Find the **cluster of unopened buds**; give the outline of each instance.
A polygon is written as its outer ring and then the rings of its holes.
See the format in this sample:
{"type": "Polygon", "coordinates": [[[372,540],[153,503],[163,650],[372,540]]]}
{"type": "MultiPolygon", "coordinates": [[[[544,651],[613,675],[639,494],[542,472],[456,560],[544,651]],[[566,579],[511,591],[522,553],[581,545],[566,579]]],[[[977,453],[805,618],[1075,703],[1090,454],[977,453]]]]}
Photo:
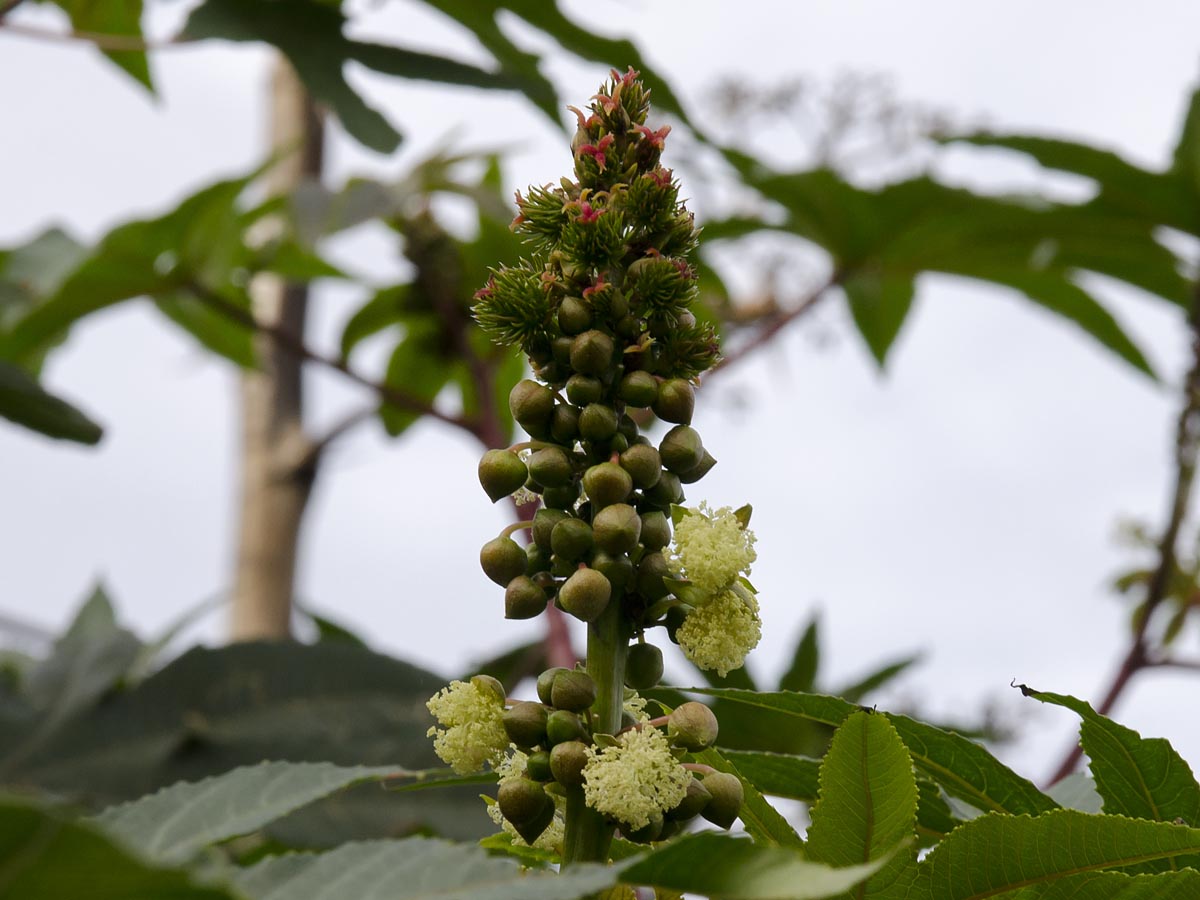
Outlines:
{"type": "Polygon", "coordinates": [[[699,815],[724,828],[731,827],[742,805],[743,789],[737,777],[701,764],[685,762],[687,754],[706,750],[717,738],[717,719],[706,705],[687,701],[667,715],[652,720],[644,711],[645,701],[634,692],[627,692],[622,729],[612,735],[596,731],[591,710],[596,698],[596,684],[585,671],[553,667],[537,678],[538,701],[509,701],[497,680],[480,674],[467,682],[455,681],[428,702],[440,725],[430,729],[440,756],[463,775],[480,770],[486,761],[499,773],[499,793],[489,809],[495,821],[530,845],[559,850],[563,840],[563,810],[568,788],[581,787],[588,806],[606,816],[631,841],[646,842],[667,838],[699,815]]]}
{"type": "MultiPolygon", "coordinates": [[[[518,194],[514,229],[528,239],[530,259],[497,270],[476,296],[475,317],[497,343],[516,346],[528,357],[535,377],[518,382],[509,395],[510,411],[530,440],[486,453],[479,464],[479,481],[494,502],[510,496],[541,505],[530,521],[515,523],[481,548],[480,561],[486,576],[504,588],[505,616],[521,620],[541,614],[550,603],[589,625],[589,657],[593,634],[604,634],[605,670],[632,691],[652,689],[663,676],[662,652],[645,638],[649,630],[660,626],[694,664],[723,675],[740,666],[761,635],[759,607],[747,576],[755,555],[749,508],[684,508],[684,488],[705,476],[716,462],[692,424],[697,378],[720,359],[716,333],[700,312],[696,273],[688,259],[696,247],[696,230],[671,172],[659,163],[668,129],[647,128],[648,93],[633,71],[613,74],[579,122],[573,146],[576,178],[518,194]],[[671,427],[655,442],[641,432],[656,419],[671,427]],[[526,529],[533,538],[526,548],[512,537],[526,529]]],[[[589,658],[586,672],[551,670],[537,682],[541,704],[516,704],[505,712],[500,690],[490,735],[519,754],[476,750],[469,769],[488,762],[502,773],[498,810],[525,840],[542,833],[556,817],[545,783],[582,787],[589,807],[620,823],[626,834],[654,836],[699,812],[724,823],[734,790],[694,777],[675,760],[690,745],[644,721],[618,725],[611,696],[594,707],[586,686],[598,672],[589,658]]],[[[444,726],[458,727],[439,712],[449,701],[444,692],[429,705],[444,726]]],[[[690,703],[671,714],[694,717],[707,707],[690,703]]],[[[451,742],[447,731],[436,731],[442,748],[451,742]]],[[[475,680],[473,689],[483,696],[488,682],[475,680]]]]}

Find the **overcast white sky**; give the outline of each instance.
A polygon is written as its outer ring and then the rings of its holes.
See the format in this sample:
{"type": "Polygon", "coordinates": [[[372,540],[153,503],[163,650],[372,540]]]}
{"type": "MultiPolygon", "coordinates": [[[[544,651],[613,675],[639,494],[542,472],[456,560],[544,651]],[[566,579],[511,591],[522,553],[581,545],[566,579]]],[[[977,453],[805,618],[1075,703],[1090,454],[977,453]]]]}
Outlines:
{"type": "MultiPolygon", "coordinates": [[[[1112,540],[1120,516],[1161,520],[1166,503],[1174,397],[1186,350],[1179,316],[1132,292],[1100,288],[1167,378],[1157,387],[1102,353],[1064,324],[1001,292],[946,278],[927,278],[884,377],[876,373],[836,302],[756,361],[713,380],[702,393],[697,425],[721,463],[689,499],[754,507],[766,636],[750,667],[769,681],[778,675],[808,614],[822,610],[827,683],[843,681],[888,658],[924,649],[928,660],[888,697],[943,714],[968,714],[984,697],[997,697],[1026,733],[1002,754],[1037,780],[1050,771],[1075,725],[1010,693],[1009,678],[1093,699],[1121,650],[1127,614],[1105,582],[1132,558],[1112,540]],[[832,348],[813,341],[817,332],[837,336],[832,348]]],[[[738,74],[766,84],[798,73],[827,79],[846,69],[887,73],[905,96],[1000,128],[1086,137],[1148,164],[1163,164],[1200,66],[1200,8],[1189,2],[818,2],[664,3],[595,0],[562,5],[605,32],[632,36],[698,113],[718,75],[738,74]]],[[[58,629],[95,578],[103,577],[131,625],[148,634],[226,583],[232,551],[236,436],[233,373],[163,325],[140,302],[93,318],[53,359],[46,378],[109,426],[99,450],[79,449],[0,426],[0,610],[58,629]]],[[[152,61],[161,96],[153,100],[85,46],[37,42],[0,33],[0,245],[17,242],[55,222],[90,240],[125,218],[162,211],[203,183],[250,168],[261,158],[263,50],[213,45],[162,52],[152,61]]],[[[446,672],[536,633],[537,624],[503,622],[499,592],[476,571],[477,547],[505,523],[475,484],[476,446],[436,425],[420,425],[396,443],[367,426],[338,447],[326,464],[308,524],[300,584],[308,601],[366,634],[374,645],[446,672]]],[[[351,70],[410,141],[394,160],[370,154],[335,133],[329,152],[332,179],[355,173],[390,174],[452,132],[467,146],[521,142],[508,170],[513,187],[556,179],[570,164],[562,137],[524,103],[501,95],[427,88],[351,70]]],[[[1126,696],[1119,718],[1147,734],[1167,735],[1192,761],[1200,761],[1200,727],[1193,715],[1196,680],[1147,673],[1126,696]]],[[[371,4],[361,33],[487,60],[470,39],[414,3],[371,4]]],[[[991,155],[954,152],[944,171],[996,189],[1035,183],[1034,169],[991,155]]],[[[394,249],[384,235],[366,232],[336,246],[337,259],[381,281],[397,270],[394,249]]],[[[553,57],[548,67],[567,103],[588,98],[605,71],[553,57]]],[[[314,421],[331,421],[362,396],[332,378],[313,377],[314,421]]],[[[329,347],[353,300],[345,289],[318,294],[314,340],[329,347]]],[[[15,20],[56,26],[53,13],[21,10],[15,20]]],[[[218,639],[223,623],[216,617],[199,637],[218,639]]],[[[1194,626],[1180,649],[1200,652],[1194,626]]]]}

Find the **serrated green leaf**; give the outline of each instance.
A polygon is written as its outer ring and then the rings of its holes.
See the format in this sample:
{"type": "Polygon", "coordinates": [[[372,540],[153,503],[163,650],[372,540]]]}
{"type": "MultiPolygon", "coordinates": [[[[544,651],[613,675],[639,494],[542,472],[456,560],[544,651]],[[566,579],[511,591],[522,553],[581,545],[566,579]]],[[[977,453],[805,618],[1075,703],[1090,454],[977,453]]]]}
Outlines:
{"type": "Polygon", "coordinates": [[[1178,860],[1200,852],[1200,829],[1109,815],[1098,816],[1060,808],[1037,816],[1013,816],[989,813],[965,823],[938,845],[920,865],[921,875],[917,895],[944,900],[979,900],[1022,888],[1050,884],[1062,878],[1087,872],[1127,867],[1173,859],[1178,860]]]}
{"type": "Polygon", "coordinates": [[[113,841],[97,828],[70,820],[64,815],[13,799],[0,799],[0,889],[5,897],[23,900],[65,900],[84,897],[94,900],[240,900],[234,893],[216,886],[202,884],[188,872],[152,867],[113,841]]]}
{"type": "Polygon", "coordinates": [[[887,355],[910,311],[916,286],[909,277],[881,277],[869,271],[861,272],[855,271],[842,284],[849,308],[858,331],[878,365],[883,368],[887,355]]]}
{"type": "Polygon", "coordinates": [[[862,865],[834,868],[807,860],[797,850],[780,847],[763,846],[742,838],[708,832],[689,835],[667,844],[624,870],[620,878],[627,883],[661,887],[728,900],[805,900],[837,896],[870,877],[886,863],[886,858],[862,865]]]}
{"type": "Polygon", "coordinates": [[[371,780],[376,781],[405,774],[399,767],[341,767],[330,764],[274,761],[240,768],[195,782],[181,782],[135,801],[106,809],[92,820],[154,863],[186,863],[203,848],[258,829],[292,811],[350,785],[371,780]]]}
{"type": "Polygon", "coordinates": [[[820,653],[819,624],[819,617],[814,614],[803,632],[795,650],[791,664],[780,680],[779,689],[785,691],[795,691],[806,692],[814,689],[819,668],[820,653]]]}
{"type": "Polygon", "coordinates": [[[350,843],[324,854],[295,854],[269,858],[234,875],[233,884],[252,900],[315,900],[336,896],[363,900],[575,900],[604,889],[617,881],[617,868],[579,863],[563,872],[525,872],[515,860],[493,857],[480,847],[423,838],[412,838],[401,841],[377,841],[350,843]]]}
{"type": "MultiPolygon", "coordinates": [[[[918,770],[941,785],[948,793],[981,809],[1015,814],[1044,812],[1055,808],[1056,804],[1027,780],[1013,772],[979,745],[957,734],[939,729],[897,714],[881,713],[893,724],[909,751],[918,770]]],[[[702,688],[679,688],[685,692],[710,696],[751,709],[765,710],[799,722],[815,722],[835,727],[860,708],[838,698],[789,692],[759,693],[730,689],[702,688]]]]}
{"type": "Polygon", "coordinates": [[[1086,772],[1075,772],[1046,788],[1046,793],[1063,807],[1093,814],[1101,813],[1103,806],[1103,800],[1096,790],[1095,783],[1086,772]]]}
{"type": "Polygon", "coordinates": [[[1086,873],[1062,878],[1048,884],[1031,887],[1004,895],[1005,900],[1193,900],[1200,895],[1200,873],[1186,870],[1178,873],[1132,876],[1119,872],[1110,871],[1086,873]]]}
{"type": "Polygon", "coordinates": [[[901,739],[884,715],[857,711],[841,724],[821,765],[819,799],[812,809],[806,847],[811,859],[834,866],[856,865],[890,857],[887,863],[854,891],[857,898],[904,898],[916,875],[916,849],[895,849],[915,834],[918,792],[912,761],[901,739]]]}
{"type": "MultiPolygon", "coordinates": [[[[1188,764],[1166,740],[1161,738],[1143,739],[1137,732],[1095,712],[1089,704],[1071,696],[1026,689],[1025,693],[1036,700],[1069,709],[1081,717],[1081,744],[1088,758],[1096,790],[1103,799],[1103,812],[1156,821],[1172,822],[1178,819],[1190,825],[1200,825],[1200,787],[1188,764]]],[[[1200,858],[1182,861],[1181,865],[1200,867],[1200,858]]]]}
{"type": "Polygon", "coordinates": [[[43,389],[25,369],[12,363],[0,360],[0,417],[48,437],[92,445],[98,444],[103,434],[103,429],[83,412],[66,401],[43,389]]]}
{"type": "Polygon", "coordinates": [[[758,843],[768,845],[790,848],[799,848],[803,846],[803,841],[792,826],[787,821],[762,795],[753,784],[741,775],[736,766],[717,749],[710,748],[694,755],[695,761],[736,776],[743,782],[744,800],[739,816],[748,834],[758,843]]]}

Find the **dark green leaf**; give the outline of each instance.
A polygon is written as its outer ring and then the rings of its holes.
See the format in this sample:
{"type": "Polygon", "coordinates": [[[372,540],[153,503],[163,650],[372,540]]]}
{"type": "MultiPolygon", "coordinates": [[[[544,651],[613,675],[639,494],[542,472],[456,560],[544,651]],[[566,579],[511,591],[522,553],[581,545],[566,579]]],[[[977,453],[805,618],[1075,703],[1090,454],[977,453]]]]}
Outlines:
{"type": "Polygon", "coordinates": [[[365,640],[345,625],[339,623],[330,618],[316,612],[310,607],[299,605],[296,611],[309,619],[317,631],[317,638],[319,642],[339,642],[346,643],[366,649],[368,645],[365,640]]]}
{"type": "MultiPolygon", "coordinates": [[[[440,343],[443,326],[435,315],[429,314],[419,320],[410,320],[406,336],[395,348],[389,361],[384,383],[422,402],[431,403],[451,377],[452,369],[443,355],[440,343]]],[[[420,418],[420,412],[402,408],[384,401],[379,410],[382,422],[388,434],[397,437],[420,418]]]]}
{"type": "Polygon", "coordinates": [[[462,676],[465,681],[475,674],[489,675],[500,681],[504,686],[511,693],[522,680],[535,677],[550,666],[546,651],[546,640],[539,638],[531,642],[521,644],[490,658],[472,665],[462,676]]]}
{"type": "Polygon", "coordinates": [[[12,363],[0,360],[0,417],[49,437],[93,445],[100,441],[104,430],[80,410],[58,397],[44,390],[26,370],[12,363]]]}
{"type": "MultiPolygon", "coordinates": [[[[255,353],[253,332],[243,324],[233,320],[187,290],[165,292],[154,298],[155,304],[161,313],[185,330],[205,348],[243,368],[254,368],[258,361],[255,353]]],[[[249,296],[239,291],[236,299],[229,299],[232,304],[249,312],[250,308],[249,296]]]]}
{"type": "Polygon", "coordinates": [[[820,650],[819,617],[814,615],[806,627],[797,645],[791,664],[780,680],[779,690],[809,692],[814,689],[819,668],[820,650]]]}
{"type": "Polygon", "coordinates": [[[881,277],[867,270],[855,270],[842,284],[853,319],[871,354],[881,367],[911,308],[915,287],[913,280],[902,277],[881,277]]]}
{"type": "Polygon", "coordinates": [[[744,802],[739,816],[748,834],[761,844],[791,848],[800,848],[804,843],[795,830],[777,810],[769,804],[753,784],[741,775],[735,765],[713,747],[693,755],[696,761],[721,771],[735,775],[743,782],[744,802]]]}
{"type": "Polygon", "coordinates": [[[23,900],[68,900],[85,897],[91,900],[239,900],[236,895],[218,887],[202,885],[188,873],[170,869],[153,868],[113,842],[96,828],[67,820],[64,816],[15,800],[0,800],[0,883],[5,897],[23,900]]]}
{"type": "Polygon", "coordinates": [[[1191,195],[1194,201],[1200,197],[1200,88],[1192,93],[1179,138],[1173,153],[1172,172],[1187,182],[1191,189],[1191,195]]]}
{"type": "Polygon", "coordinates": [[[344,358],[348,358],[355,347],[363,340],[387,328],[405,322],[407,299],[411,291],[411,285],[399,284],[378,290],[364,305],[354,312],[343,328],[341,339],[341,353],[344,358]]]}
{"type": "Polygon", "coordinates": [[[1071,876],[1004,895],[1005,900],[1191,900],[1200,895],[1200,873],[1187,870],[1178,873],[1132,876],[1115,871],[1092,872],[1071,876]]]}
{"type": "MultiPolygon", "coordinates": [[[[1014,814],[1045,812],[1057,805],[1027,780],[1017,775],[997,760],[981,746],[957,734],[939,729],[897,714],[881,713],[891,722],[908,748],[917,768],[942,786],[949,793],[984,811],[992,810],[1014,814]]],[[[816,722],[836,727],[859,708],[841,699],[818,695],[787,692],[759,693],[729,689],[701,688],[680,688],[686,692],[712,696],[749,709],[770,711],[797,722],[816,722]]]]}
{"type": "MultiPolygon", "coordinates": [[[[64,9],[70,17],[74,31],[142,40],[143,36],[141,21],[143,6],[142,0],[61,0],[52,0],[55,4],[64,9]]],[[[116,65],[153,93],[154,89],[145,52],[141,50],[103,50],[104,54],[116,65]]]]}
{"type": "Polygon", "coordinates": [[[921,659],[921,655],[912,655],[887,664],[852,683],[836,691],[835,695],[853,703],[857,703],[865,696],[889,683],[921,659]]]}
{"type": "MultiPolygon", "coordinates": [[[[1186,761],[1162,738],[1143,739],[1137,732],[1095,712],[1089,704],[1070,696],[1026,689],[1028,695],[1039,701],[1069,709],[1081,717],[1081,744],[1088,758],[1096,789],[1103,799],[1104,813],[1158,821],[1181,821],[1193,825],[1200,823],[1200,787],[1186,761]]],[[[1181,863],[1195,867],[1200,862],[1198,858],[1181,863]]]]}
{"type": "MultiPolygon", "coordinates": [[[[64,231],[54,226],[25,244],[0,251],[0,335],[47,297],[53,294],[69,273],[85,259],[89,250],[64,231]]],[[[37,365],[31,365],[30,370],[36,373],[37,365]]],[[[4,342],[0,336],[0,347],[4,342]]]]}
{"type": "Polygon", "coordinates": [[[621,877],[626,883],[648,885],[732,900],[801,900],[838,896],[869,877],[885,863],[885,859],[866,864],[837,869],[806,860],[796,849],[765,846],[740,838],[709,832],[685,836],[669,843],[624,870],[621,877]]]}
{"type": "Polygon", "coordinates": [[[915,835],[918,791],[911,758],[901,739],[885,716],[866,712],[856,712],[841,724],[821,765],[819,799],[811,810],[811,823],[807,836],[808,855],[815,861],[835,866],[849,866],[884,859],[888,862],[855,892],[859,898],[904,898],[916,876],[916,848],[895,850],[915,835]]]}
{"type": "Polygon", "coordinates": [[[346,279],[350,277],[344,271],[325,260],[314,251],[293,240],[286,240],[273,247],[266,258],[258,261],[259,268],[276,274],[291,282],[307,282],[321,278],[346,279]]]}

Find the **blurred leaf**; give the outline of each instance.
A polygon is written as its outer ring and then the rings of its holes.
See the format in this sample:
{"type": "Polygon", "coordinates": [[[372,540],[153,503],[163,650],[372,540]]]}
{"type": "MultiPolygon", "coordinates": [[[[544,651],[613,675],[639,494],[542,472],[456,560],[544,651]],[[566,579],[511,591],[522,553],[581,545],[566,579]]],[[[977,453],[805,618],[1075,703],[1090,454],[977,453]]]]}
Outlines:
{"type": "Polygon", "coordinates": [[[779,689],[790,691],[811,691],[815,687],[820,657],[819,617],[814,615],[804,630],[795,650],[791,664],[780,680],[779,689]]]}
{"type": "MultiPolygon", "coordinates": [[[[1056,808],[1056,804],[1027,780],[1013,772],[982,747],[957,734],[939,729],[898,714],[880,713],[885,716],[897,730],[909,751],[918,770],[941,785],[948,793],[986,811],[1006,812],[1013,815],[1032,814],[1056,808]]],[[[761,693],[733,689],[698,688],[679,688],[684,692],[717,697],[748,709],[770,711],[794,722],[812,721],[836,727],[859,708],[838,698],[789,692],[761,693]]]]}
{"type": "MultiPolygon", "coordinates": [[[[452,375],[451,365],[443,355],[441,323],[434,314],[428,314],[419,319],[411,319],[405,336],[394,349],[389,361],[384,383],[420,401],[431,404],[452,375]]],[[[397,437],[422,416],[420,412],[400,408],[385,401],[378,410],[387,434],[397,437]]]]}
{"type": "Polygon", "coordinates": [[[920,661],[922,657],[918,654],[900,659],[885,665],[858,680],[834,692],[834,695],[856,704],[865,696],[882,687],[900,675],[913,665],[920,661]]]}
{"type": "MultiPolygon", "coordinates": [[[[215,310],[207,303],[185,289],[164,293],[154,298],[155,304],[162,314],[185,330],[204,347],[212,352],[229,360],[239,367],[249,369],[256,367],[258,362],[254,347],[254,333],[246,326],[215,310]]],[[[251,309],[248,295],[240,293],[228,301],[234,305],[247,311],[251,309]]]]}
{"type": "Polygon", "coordinates": [[[293,240],[285,240],[270,249],[266,257],[258,261],[257,268],[274,273],[291,282],[307,282],[322,278],[349,279],[347,273],[325,260],[314,251],[293,240]]]}
{"type": "Polygon", "coordinates": [[[411,287],[407,284],[398,284],[381,289],[374,294],[364,305],[354,312],[343,328],[341,339],[341,356],[347,359],[356,346],[363,340],[406,320],[406,310],[411,287]]]}
{"type": "Polygon", "coordinates": [[[911,279],[878,277],[867,271],[858,270],[849,276],[842,284],[852,316],[860,334],[879,366],[883,367],[887,353],[898,335],[912,305],[915,286],[911,279]]]}
{"type": "Polygon", "coordinates": [[[918,791],[911,758],[904,744],[885,716],[859,711],[849,716],[837,730],[820,768],[820,795],[811,811],[806,848],[811,859],[837,867],[878,860],[887,861],[857,892],[860,898],[903,900],[916,877],[916,849],[895,849],[913,838],[916,825],[918,791]]]}
{"type": "Polygon", "coordinates": [[[719,771],[735,775],[743,782],[744,800],[739,816],[748,834],[758,843],[788,848],[801,848],[804,842],[786,819],[765,799],[752,782],[742,776],[737,767],[718,750],[713,747],[692,755],[696,762],[710,766],[719,771]]]}
{"type": "Polygon", "coordinates": [[[253,831],[308,803],[359,782],[376,781],[404,773],[392,767],[340,767],[325,763],[277,762],[242,767],[200,781],[179,783],[134,801],[104,810],[93,821],[137,851],[146,859],[154,863],[181,864],[193,859],[204,848],[253,831]]]}
{"type": "Polygon", "coordinates": [[[215,886],[205,885],[188,873],[171,869],[154,868],[114,842],[95,827],[70,821],[63,815],[13,799],[0,799],[0,858],[3,862],[3,896],[23,900],[71,900],[84,897],[94,900],[133,900],[139,898],[162,900],[237,900],[237,895],[215,886]]]}
{"type": "Polygon", "coordinates": [[[173,642],[189,628],[206,615],[229,602],[229,598],[222,593],[193,604],[180,613],[152,639],[144,643],[126,675],[133,682],[140,681],[150,673],[173,642]]]}
{"type": "Polygon", "coordinates": [[[493,857],[479,847],[422,838],[404,840],[350,843],[323,854],[296,854],[272,857],[236,873],[233,884],[251,900],[313,900],[335,896],[366,900],[433,900],[437,898],[470,898],[477,900],[575,900],[595,893],[615,882],[618,869],[597,864],[577,864],[562,872],[524,871],[515,860],[493,857]]]}
{"type": "Polygon", "coordinates": [[[357,634],[349,628],[323,615],[304,605],[298,605],[297,610],[302,616],[307,617],[316,629],[319,642],[335,642],[346,643],[363,648],[368,648],[367,642],[357,634]]]}
{"type": "Polygon", "coordinates": [[[626,883],[662,886],[685,892],[736,900],[803,900],[841,895],[879,870],[887,859],[844,868],[833,868],[807,860],[797,849],[763,846],[739,837],[708,832],[688,835],[666,844],[623,871],[621,877],[626,883]]]}
{"type": "Polygon", "coordinates": [[[0,249],[0,333],[6,330],[46,296],[53,293],[70,272],[88,255],[88,249],[60,228],[51,227],[25,244],[6,249],[0,249]]]}
{"type": "MultiPolygon", "coordinates": [[[[109,36],[125,37],[139,40],[143,39],[141,24],[143,9],[143,0],[52,0],[54,4],[65,10],[70,18],[73,30],[109,36]]],[[[152,93],[154,89],[145,51],[139,50],[101,50],[109,59],[152,93]]]]}
{"type": "Polygon", "coordinates": [[[93,445],[99,443],[104,430],[80,410],[43,389],[26,370],[14,364],[0,360],[0,417],[49,437],[93,445]]]}
{"type": "Polygon", "coordinates": [[[1172,172],[1186,181],[1190,187],[1193,200],[1200,198],[1200,88],[1192,92],[1179,138],[1173,153],[1172,172]]]}
{"type": "Polygon", "coordinates": [[[498,655],[472,665],[462,676],[463,680],[468,680],[472,675],[483,674],[496,678],[511,693],[522,680],[535,677],[550,666],[546,653],[546,640],[539,639],[516,646],[498,655]]]}
{"type": "Polygon", "coordinates": [[[381,113],[371,107],[345,79],[344,68],[351,61],[383,74],[481,88],[526,89],[525,79],[503,69],[497,74],[443,57],[388,45],[361,42],[344,36],[345,16],[336,5],[313,0],[291,0],[287,4],[266,0],[207,0],[191,13],[183,33],[190,38],[264,42],[275,45],[289,60],[313,98],[331,108],[349,134],[365,146],[381,153],[390,153],[400,144],[400,135],[381,113]]]}

